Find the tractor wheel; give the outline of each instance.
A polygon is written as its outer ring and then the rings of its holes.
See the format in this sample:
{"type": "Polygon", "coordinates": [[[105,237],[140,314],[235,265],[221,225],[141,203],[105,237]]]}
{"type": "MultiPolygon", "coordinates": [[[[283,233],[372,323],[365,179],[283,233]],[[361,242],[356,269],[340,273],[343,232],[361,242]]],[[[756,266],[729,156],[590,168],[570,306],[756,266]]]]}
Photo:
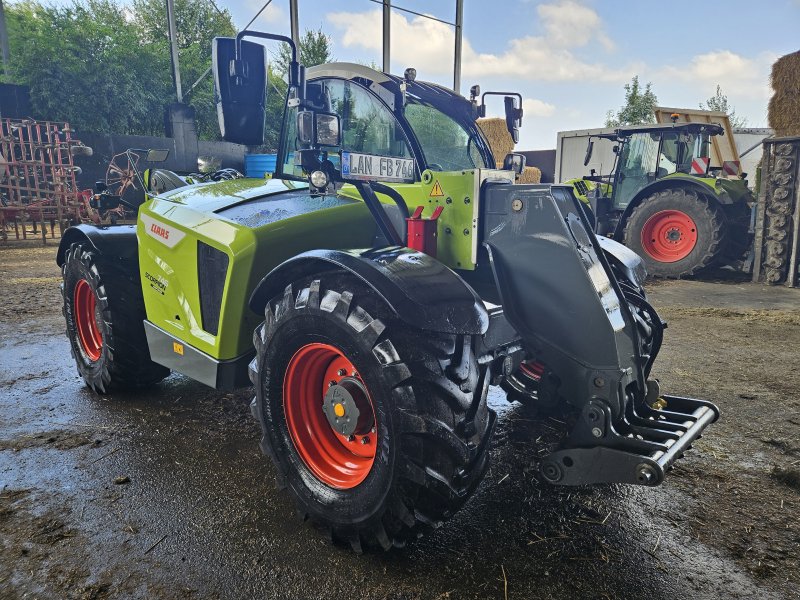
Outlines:
{"type": "Polygon", "coordinates": [[[95,392],[104,393],[111,389],[135,388],[154,384],[168,375],[170,370],[151,361],[143,325],[145,310],[138,278],[133,278],[102,260],[95,251],[80,243],[73,243],[67,251],[62,269],[63,280],[61,287],[67,334],[79,373],[95,392]]]}
{"type": "Polygon", "coordinates": [[[658,277],[675,278],[694,274],[714,263],[724,250],[726,233],[726,221],[720,210],[693,190],[678,188],[657,192],[647,197],[632,211],[625,225],[624,243],[643,258],[649,275],[658,277]]]}
{"type": "Polygon", "coordinates": [[[469,336],[448,335],[412,329],[392,316],[390,308],[357,279],[341,272],[329,272],[287,287],[284,295],[270,301],[265,310],[265,321],[253,334],[257,353],[249,368],[256,393],[250,408],[262,427],[261,449],[276,464],[278,489],[288,489],[302,518],[324,529],[332,540],[347,543],[359,553],[363,546],[387,549],[401,546],[450,517],[465,503],[482,479],[488,465],[488,442],[496,416],[487,408],[488,373],[477,365],[469,336]]]}

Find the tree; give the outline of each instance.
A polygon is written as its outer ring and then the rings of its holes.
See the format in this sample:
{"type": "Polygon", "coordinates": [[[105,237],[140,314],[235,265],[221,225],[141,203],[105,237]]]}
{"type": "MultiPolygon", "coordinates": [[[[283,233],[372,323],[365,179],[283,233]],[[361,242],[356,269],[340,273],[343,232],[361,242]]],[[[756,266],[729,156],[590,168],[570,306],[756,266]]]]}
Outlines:
{"type": "Polygon", "coordinates": [[[652,90],[652,83],[648,82],[643,91],[639,82],[639,77],[635,74],[629,84],[625,84],[625,104],[615,113],[609,109],[606,116],[606,127],[614,127],[645,124],[655,122],[654,109],[658,102],[655,94],[652,90]]]}
{"type": "MultiPolygon", "coordinates": [[[[30,86],[32,107],[36,117],[69,122],[77,128],[88,131],[130,134],[162,134],[164,107],[175,100],[172,81],[164,4],[162,0],[135,0],[132,7],[115,0],[74,0],[72,5],[46,6],[29,0],[6,7],[11,48],[10,81],[30,86]]],[[[186,100],[196,108],[199,134],[206,139],[218,137],[212,79],[207,77],[189,94],[189,88],[211,65],[211,41],[215,35],[233,36],[236,32],[228,11],[219,12],[208,0],[175,0],[180,64],[186,100]]]]}
{"type": "MultiPolygon", "coordinates": [[[[315,66],[321,64],[333,61],[331,49],[332,39],[320,29],[316,30],[306,30],[301,38],[299,42],[298,57],[299,62],[307,67],[315,66]]],[[[291,59],[291,52],[290,47],[286,44],[281,44],[276,61],[275,69],[277,73],[284,77],[288,74],[288,65],[291,59]]]]}
{"type": "Polygon", "coordinates": [[[715,95],[700,103],[699,109],[720,112],[727,114],[732,127],[737,128],[747,127],[747,119],[736,115],[735,108],[729,105],[727,96],[722,93],[721,87],[718,83],[716,87],[716,91],[715,95]]]}

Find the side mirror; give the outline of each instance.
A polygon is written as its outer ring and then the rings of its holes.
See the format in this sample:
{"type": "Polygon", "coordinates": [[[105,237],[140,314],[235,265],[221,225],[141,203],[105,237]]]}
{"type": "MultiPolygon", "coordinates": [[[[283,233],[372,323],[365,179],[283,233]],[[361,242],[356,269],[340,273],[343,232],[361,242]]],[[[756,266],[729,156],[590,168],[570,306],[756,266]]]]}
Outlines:
{"type": "Polygon", "coordinates": [[[311,111],[299,111],[297,115],[297,137],[301,144],[305,146],[320,146],[337,147],[341,145],[341,134],[340,119],[338,115],[334,113],[327,113],[311,111]]]}
{"type": "Polygon", "coordinates": [[[266,48],[261,44],[240,40],[240,57],[236,57],[236,38],[217,37],[213,39],[212,52],[212,60],[217,111],[221,135],[225,141],[248,145],[262,145],[264,139],[267,73],[267,61],[266,48]]]}
{"type": "Polygon", "coordinates": [[[510,133],[515,144],[519,142],[519,128],[521,125],[523,110],[521,104],[521,96],[517,95],[520,99],[520,107],[515,107],[515,100],[514,96],[504,96],[504,102],[506,123],[509,133],[510,133]]]}
{"type": "Polygon", "coordinates": [[[504,159],[503,166],[503,170],[511,170],[518,176],[522,174],[526,165],[526,158],[524,155],[517,153],[508,153],[504,159]]]}
{"type": "Polygon", "coordinates": [[[148,149],[145,160],[149,162],[162,162],[166,161],[169,155],[169,149],[148,149]]]}
{"type": "MultiPolygon", "coordinates": [[[[584,160],[583,165],[587,167],[592,157],[594,141],[590,139],[588,143],[584,160]]],[[[616,145],[615,148],[616,150],[616,145]]]]}

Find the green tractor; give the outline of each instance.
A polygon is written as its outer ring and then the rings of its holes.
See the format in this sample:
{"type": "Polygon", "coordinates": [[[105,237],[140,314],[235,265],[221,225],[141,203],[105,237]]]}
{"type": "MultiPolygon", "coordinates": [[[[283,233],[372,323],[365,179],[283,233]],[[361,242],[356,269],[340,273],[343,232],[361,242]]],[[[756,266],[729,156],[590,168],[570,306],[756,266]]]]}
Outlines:
{"type": "MultiPolygon", "coordinates": [[[[161,181],[139,207],[137,226],[77,226],[66,231],[58,252],[68,336],[80,375],[97,392],[152,385],[175,371],[222,391],[253,385],[252,413],[262,427],[261,448],[273,461],[278,485],[290,494],[302,515],[354,549],[399,547],[452,516],[475,491],[487,469],[495,414],[486,403],[489,386],[503,386],[509,399],[569,415],[570,429],[558,447],[536,460],[544,481],[564,486],[616,482],[654,486],[720,413],[710,402],[662,394],[650,373],[662,341],[664,324],[645,297],[642,260],[619,243],[595,236],[570,185],[515,185],[522,157],[510,155],[501,170],[474,121],[485,105],[474,87],[471,101],[438,85],[417,81],[411,69],[401,78],[354,64],[338,63],[304,69],[293,57],[283,123],[276,177],[187,184],[155,173],[148,179],[161,181]]],[[[248,31],[213,42],[221,131],[227,140],[257,145],[263,137],[266,59],[264,47],[243,37],[254,36],[294,44],[283,36],[248,31]]],[[[520,98],[509,94],[505,100],[508,128],[514,134],[521,121],[520,98]]],[[[95,200],[112,205],[120,200],[105,193],[95,200]]]]}
{"type": "MultiPolygon", "coordinates": [[[[722,168],[709,168],[709,148],[712,136],[723,135],[724,129],[716,123],[672,123],[618,128],[614,132],[592,136],[614,142],[615,164],[610,175],[592,175],[570,181],[580,199],[590,207],[596,233],[621,241],[644,259],[648,272],[654,276],[676,278],[694,274],[710,266],[736,264],[743,259],[752,242],[751,213],[754,199],[747,185],[746,175],[722,176],[722,168]]],[[[590,138],[584,163],[588,164],[592,153],[594,140],[590,138]]]]}

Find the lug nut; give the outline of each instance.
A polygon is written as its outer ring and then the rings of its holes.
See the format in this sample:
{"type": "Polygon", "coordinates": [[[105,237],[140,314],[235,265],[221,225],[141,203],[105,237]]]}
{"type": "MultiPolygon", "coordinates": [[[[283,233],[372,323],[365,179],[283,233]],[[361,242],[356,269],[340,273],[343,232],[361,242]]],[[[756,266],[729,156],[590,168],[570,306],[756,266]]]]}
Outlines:
{"type": "Polygon", "coordinates": [[[366,445],[370,443],[370,439],[369,436],[365,436],[361,438],[361,441],[362,445],[366,445]]]}
{"type": "Polygon", "coordinates": [[[336,385],[336,381],[332,380],[328,382],[328,386],[329,388],[334,386],[336,385]]]}
{"type": "Polygon", "coordinates": [[[356,438],[355,437],[355,436],[351,434],[351,435],[348,436],[347,439],[348,442],[354,442],[356,438]]]}
{"type": "Polygon", "coordinates": [[[599,388],[602,388],[605,384],[605,380],[601,377],[596,377],[594,380],[594,385],[599,388]]]}
{"type": "Polygon", "coordinates": [[[344,369],[340,369],[337,371],[337,375],[341,377],[345,376],[346,374],[346,370],[344,369]]]}

